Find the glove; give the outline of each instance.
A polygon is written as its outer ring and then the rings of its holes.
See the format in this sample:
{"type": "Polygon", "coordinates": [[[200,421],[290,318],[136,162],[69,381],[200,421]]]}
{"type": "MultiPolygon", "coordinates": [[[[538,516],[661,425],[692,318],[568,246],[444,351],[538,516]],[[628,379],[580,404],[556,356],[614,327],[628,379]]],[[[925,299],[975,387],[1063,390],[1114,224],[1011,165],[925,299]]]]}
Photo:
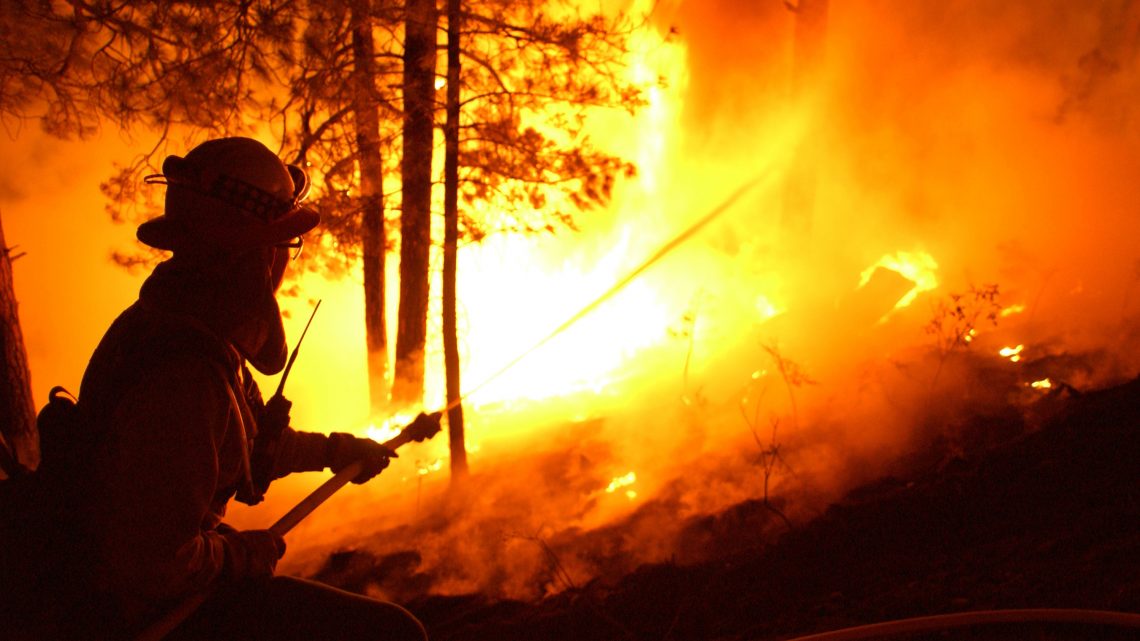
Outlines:
{"type": "Polygon", "coordinates": [[[272,435],[272,439],[278,437],[284,429],[289,426],[290,418],[290,412],[292,403],[283,396],[274,396],[265,404],[264,409],[259,425],[265,433],[272,435]]]}
{"type": "Polygon", "coordinates": [[[222,574],[232,579],[273,576],[278,559],[282,557],[286,549],[285,541],[281,536],[269,530],[249,530],[239,531],[227,526],[224,530],[218,530],[227,544],[222,574]]]}
{"type": "Polygon", "coordinates": [[[396,458],[397,454],[393,450],[378,442],[365,438],[359,438],[347,433],[333,433],[328,436],[327,451],[328,466],[333,472],[337,472],[358,461],[363,464],[362,472],[351,481],[355,484],[362,484],[374,477],[388,466],[391,458],[396,458]]]}
{"type": "Polygon", "coordinates": [[[405,430],[414,430],[415,435],[414,440],[419,441],[430,438],[435,434],[441,431],[441,420],[443,415],[442,411],[432,413],[428,414],[420,412],[410,425],[406,426],[405,430]]]}

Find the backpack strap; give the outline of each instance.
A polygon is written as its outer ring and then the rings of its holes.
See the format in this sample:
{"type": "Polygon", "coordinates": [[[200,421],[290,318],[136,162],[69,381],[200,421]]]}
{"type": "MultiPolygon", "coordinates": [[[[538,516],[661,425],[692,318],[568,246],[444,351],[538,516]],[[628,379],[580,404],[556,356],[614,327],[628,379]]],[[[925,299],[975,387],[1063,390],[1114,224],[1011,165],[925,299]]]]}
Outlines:
{"type": "Polygon", "coordinates": [[[250,448],[247,430],[243,411],[234,390],[227,372],[216,362],[211,359],[211,363],[219,374],[225,388],[230,401],[230,408],[236,418],[239,432],[239,437],[241,448],[241,458],[244,484],[246,490],[252,493],[254,489],[250,459],[250,448]]]}

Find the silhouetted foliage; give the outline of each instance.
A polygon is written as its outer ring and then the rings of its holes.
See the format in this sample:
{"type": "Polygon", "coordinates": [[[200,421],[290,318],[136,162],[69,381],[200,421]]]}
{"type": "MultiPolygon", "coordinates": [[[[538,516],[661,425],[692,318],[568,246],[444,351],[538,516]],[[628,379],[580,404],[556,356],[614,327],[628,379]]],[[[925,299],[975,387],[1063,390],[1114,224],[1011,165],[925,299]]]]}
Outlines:
{"type": "MultiPolygon", "coordinates": [[[[268,123],[288,159],[308,165],[317,178],[313,197],[326,214],[319,244],[343,266],[359,257],[359,231],[353,221],[360,207],[352,118],[350,2],[290,3],[251,0],[223,2],[71,2],[64,4],[12,0],[0,12],[0,118],[11,128],[26,120],[38,120],[48,133],[62,137],[89,136],[106,120],[126,130],[144,126],[161,134],[156,147],[130,166],[120,168],[104,187],[118,220],[137,220],[146,199],[137,179],[168,149],[168,137],[177,132],[179,149],[191,138],[251,131],[268,123]]],[[[635,110],[645,103],[639,87],[624,77],[628,36],[637,26],[625,18],[583,13],[574,3],[557,0],[486,0],[465,3],[460,157],[464,232],[477,238],[489,230],[553,231],[558,226],[573,226],[573,211],[605,203],[618,176],[634,174],[633,165],[599,149],[584,133],[588,110],[599,107],[635,110]]],[[[389,170],[398,162],[400,124],[403,117],[395,74],[401,73],[400,9],[366,4],[374,20],[376,77],[372,98],[381,110],[382,140],[389,170]]]]}
{"type": "MultiPolygon", "coordinates": [[[[385,229],[392,212],[403,213],[403,186],[392,174],[403,160],[404,7],[367,0],[286,3],[267,0],[233,0],[211,3],[80,0],[64,3],[12,0],[0,12],[0,119],[12,129],[27,120],[39,120],[46,131],[59,137],[88,136],[106,121],[129,133],[145,130],[158,136],[153,147],[116,171],[102,186],[113,220],[133,223],[158,213],[161,191],[143,186],[141,176],[157,171],[160,159],[208,137],[238,134],[277,139],[282,157],[308,168],[314,181],[310,198],[323,214],[323,225],[313,232],[302,258],[303,267],[339,277],[368,257],[380,262],[393,245],[385,229]],[[372,39],[358,37],[364,24],[372,39]]],[[[464,3],[459,157],[460,237],[477,240],[489,231],[550,231],[573,226],[574,211],[606,203],[619,176],[634,174],[633,165],[596,147],[586,134],[587,113],[598,107],[634,110],[643,103],[639,89],[624,76],[628,38],[635,26],[625,18],[584,12],[574,3],[562,0],[484,0],[464,3]]],[[[118,262],[128,268],[153,263],[162,254],[139,248],[115,255],[118,262]]],[[[365,268],[365,290],[383,301],[383,268],[365,268]]],[[[369,321],[369,350],[382,349],[384,322],[369,321]]],[[[442,110],[438,94],[430,110],[435,129],[442,126],[442,110]]],[[[427,313],[419,305],[405,313],[427,313]]]]}
{"type": "Polygon", "coordinates": [[[573,3],[532,0],[499,0],[472,3],[464,17],[462,78],[463,88],[460,159],[461,197],[468,211],[461,221],[467,236],[478,238],[489,231],[554,231],[559,227],[574,227],[573,212],[608,202],[617,177],[635,174],[635,166],[596,147],[584,132],[589,110],[597,108],[620,108],[633,112],[644,104],[641,88],[624,76],[628,52],[628,37],[636,26],[624,18],[582,13],[573,3]],[[484,203],[494,203],[494,215],[474,216],[484,203]]]}
{"type": "Polygon", "coordinates": [[[999,288],[995,283],[979,286],[972,286],[964,293],[951,292],[943,299],[936,301],[932,318],[925,328],[925,332],[934,336],[939,354],[944,355],[956,349],[968,347],[975,337],[978,325],[984,322],[996,327],[1001,307],[999,300],[999,288]]]}

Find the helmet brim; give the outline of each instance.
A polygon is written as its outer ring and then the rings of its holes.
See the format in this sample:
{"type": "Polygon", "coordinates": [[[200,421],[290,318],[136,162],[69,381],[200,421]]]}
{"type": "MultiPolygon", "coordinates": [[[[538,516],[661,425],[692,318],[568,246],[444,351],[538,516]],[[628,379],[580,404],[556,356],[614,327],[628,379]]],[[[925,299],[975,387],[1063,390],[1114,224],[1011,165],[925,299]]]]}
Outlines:
{"type": "Polygon", "coordinates": [[[315,228],[320,223],[320,216],[314,209],[300,206],[269,223],[263,223],[252,220],[236,226],[232,220],[215,225],[197,224],[191,229],[180,221],[172,219],[166,215],[161,215],[139,225],[136,235],[139,241],[153,248],[173,251],[189,243],[200,244],[204,243],[225,249],[234,250],[251,249],[275,245],[289,241],[315,228]]]}

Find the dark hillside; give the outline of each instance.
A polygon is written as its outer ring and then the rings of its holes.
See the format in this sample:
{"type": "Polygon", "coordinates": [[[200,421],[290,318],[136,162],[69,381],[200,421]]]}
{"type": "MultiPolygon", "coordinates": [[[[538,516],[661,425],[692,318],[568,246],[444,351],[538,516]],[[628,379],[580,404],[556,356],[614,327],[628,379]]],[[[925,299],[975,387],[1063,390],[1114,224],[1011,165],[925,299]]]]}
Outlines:
{"type": "MultiPolygon", "coordinates": [[[[766,522],[763,505],[748,502],[704,521],[703,544],[727,551],[715,563],[646,565],[618,580],[599,580],[536,603],[493,601],[479,596],[419,598],[409,606],[425,621],[434,640],[631,639],[775,639],[906,617],[973,610],[1058,607],[1140,612],[1140,391],[1140,379],[1121,386],[1080,395],[1067,390],[1050,400],[1054,417],[1035,431],[944,462],[935,469],[882,479],[853,491],[814,521],[784,535],[773,546],[739,544],[756,538],[754,524],[766,522]]],[[[909,638],[970,639],[1036,639],[1137,638],[1140,632],[1060,625],[1029,624],[1014,628],[1000,626],[909,638]]]]}

